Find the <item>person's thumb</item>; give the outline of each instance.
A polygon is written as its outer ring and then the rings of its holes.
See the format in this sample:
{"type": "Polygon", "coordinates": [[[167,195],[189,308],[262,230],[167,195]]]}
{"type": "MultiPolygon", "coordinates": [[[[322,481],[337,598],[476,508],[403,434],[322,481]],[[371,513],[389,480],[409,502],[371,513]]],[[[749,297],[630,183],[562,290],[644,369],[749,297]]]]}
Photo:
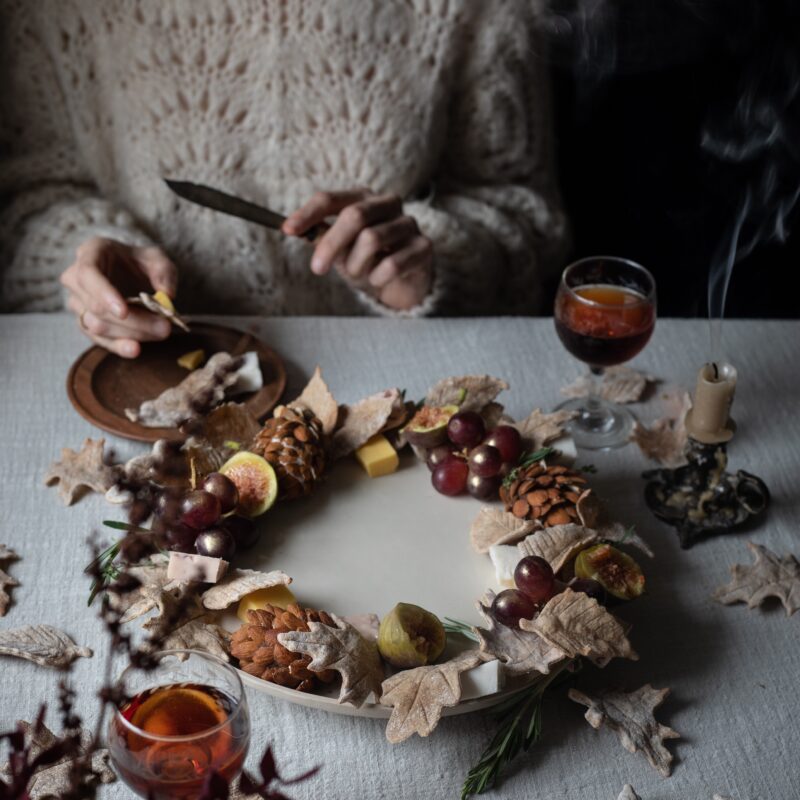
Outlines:
{"type": "Polygon", "coordinates": [[[145,248],[136,248],[135,255],[141,269],[149,281],[154,290],[164,292],[174,299],[177,291],[178,275],[177,269],[173,263],[159,247],[147,247],[145,248]]]}

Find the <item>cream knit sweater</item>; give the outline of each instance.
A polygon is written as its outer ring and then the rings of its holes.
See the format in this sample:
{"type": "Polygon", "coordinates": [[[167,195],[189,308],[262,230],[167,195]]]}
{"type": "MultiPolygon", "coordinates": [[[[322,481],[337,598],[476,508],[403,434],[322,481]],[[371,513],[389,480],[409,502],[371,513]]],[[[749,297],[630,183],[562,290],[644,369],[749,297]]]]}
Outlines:
{"type": "Polygon", "coordinates": [[[288,214],[318,190],[361,186],[406,197],[405,207],[435,244],[435,292],[415,313],[521,313],[537,310],[542,277],[557,266],[565,229],[554,178],[549,106],[543,56],[533,32],[534,0],[0,0],[0,270],[2,311],[53,310],[63,307],[58,278],[83,240],[96,234],[132,243],[157,242],[180,268],[179,306],[190,311],[272,314],[353,314],[389,311],[348,287],[338,276],[316,277],[309,271],[309,244],[176,199],[162,183],[162,176],[210,184],[288,214]]]}

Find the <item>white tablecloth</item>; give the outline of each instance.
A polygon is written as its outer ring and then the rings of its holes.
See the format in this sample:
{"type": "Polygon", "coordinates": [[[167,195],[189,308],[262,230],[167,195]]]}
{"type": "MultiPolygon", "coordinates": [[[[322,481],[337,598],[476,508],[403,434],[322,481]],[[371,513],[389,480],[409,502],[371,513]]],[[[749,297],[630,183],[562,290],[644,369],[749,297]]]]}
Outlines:
{"type": "MultiPolygon", "coordinates": [[[[799,552],[800,388],[797,322],[736,321],[724,323],[723,346],[740,373],[734,412],[739,429],[730,449],[732,468],[744,467],[764,478],[774,494],[767,519],[754,530],[712,540],[682,552],[671,529],[653,520],[643,503],[640,473],[647,463],[633,447],[589,457],[599,470],[592,482],[621,519],[636,524],[658,555],[647,565],[648,594],[626,610],[640,662],[613,663],[605,671],[585,670],[582,686],[621,685],[630,690],[646,682],[673,690],[659,717],[684,737],[669,746],[677,756],[672,778],[662,779],[641,756],[627,753],[610,730],[593,731],[583,719],[583,708],[558,695],[546,701],[543,740],[508,772],[493,797],[552,800],[615,800],[624,782],[631,782],[645,800],[709,800],[714,792],[741,800],[800,798],[800,614],[788,619],[781,607],[750,611],[744,606],[723,607],[709,599],[713,589],[728,580],[731,564],[750,561],[745,542],[751,538],[779,552],[799,552]]],[[[91,720],[96,705],[92,697],[106,645],[93,609],[86,608],[87,585],[80,572],[87,560],[86,537],[109,512],[102,498],[92,495],[68,510],[41,481],[46,468],[64,446],[76,447],[98,432],[72,409],[63,387],[68,367],[85,345],[71,318],[61,315],[0,316],[0,541],[16,548],[23,558],[9,570],[22,583],[0,628],[45,622],[62,628],[97,654],[76,664],[73,677],[81,692],[82,712],[91,720]]],[[[505,402],[515,416],[559,400],[558,387],[580,371],[558,343],[550,320],[500,319],[401,321],[314,318],[227,321],[251,326],[287,360],[290,397],[319,362],[339,401],[349,401],[389,385],[400,385],[419,398],[433,381],[448,374],[491,372],[513,384],[505,402]]],[[[250,693],[255,753],[270,739],[287,774],[321,762],[319,776],[289,792],[295,798],[456,798],[465,774],[485,746],[493,724],[479,714],[445,719],[431,737],[389,746],[384,737],[384,722],[310,711],[250,693]]],[[[709,326],[699,321],[661,320],[650,344],[634,363],[671,382],[693,386],[697,368],[709,357],[709,326]]],[[[43,700],[56,712],[58,672],[4,657],[0,661],[0,728],[7,729],[19,718],[32,719],[43,700]]],[[[107,437],[122,457],[144,447],[107,437]]],[[[103,791],[107,799],[131,796],[121,782],[103,791]]],[[[644,418],[659,413],[657,399],[637,408],[644,418]]]]}

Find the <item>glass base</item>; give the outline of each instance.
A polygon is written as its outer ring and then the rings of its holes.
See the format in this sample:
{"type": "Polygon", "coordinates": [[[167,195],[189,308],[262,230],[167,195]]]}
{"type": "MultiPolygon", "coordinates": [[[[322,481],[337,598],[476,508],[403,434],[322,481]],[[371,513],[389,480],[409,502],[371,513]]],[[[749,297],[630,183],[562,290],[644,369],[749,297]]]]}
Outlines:
{"type": "Polygon", "coordinates": [[[610,449],[622,446],[628,443],[635,419],[633,414],[627,409],[617,404],[595,398],[591,404],[586,396],[569,400],[557,406],[557,410],[578,411],[578,416],[569,422],[566,426],[577,447],[583,449],[595,450],[610,449]]]}

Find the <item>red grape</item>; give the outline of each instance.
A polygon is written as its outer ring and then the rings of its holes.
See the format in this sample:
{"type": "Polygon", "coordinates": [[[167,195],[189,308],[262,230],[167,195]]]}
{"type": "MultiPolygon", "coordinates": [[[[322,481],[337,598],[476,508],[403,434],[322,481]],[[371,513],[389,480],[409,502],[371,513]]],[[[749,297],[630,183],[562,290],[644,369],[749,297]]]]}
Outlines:
{"type": "Polygon", "coordinates": [[[473,449],[470,453],[468,461],[471,472],[476,475],[482,477],[490,477],[498,475],[503,463],[503,459],[500,452],[496,447],[486,444],[481,444],[473,449]]]}
{"type": "Polygon", "coordinates": [[[596,600],[603,606],[606,601],[606,591],[600,583],[592,579],[585,578],[585,579],[576,578],[569,584],[569,588],[577,592],[581,592],[596,600]]]}
{"type": "Polygon", "coordinates": [[[514,573],[514,580],[517,588],[528,596],[532,602],[539,604],[544,603],[553,596],[555,580],[553,571],[549,563],[543,558],[536,556],[526,556],[519,561],[514,573]]]}
{"type": "Polygon", "coordinates": [[[482,417],[477,412],[467,411],[454,414],[448,422],[447,433],[450,440],[456,445],[469,448],[474,447],[482,441],[485,435],[485,425],[482,417]]]}
{"type": "Polygon", "coordinates": [[[465,490],[469,470],[465,461],[457,458],[452,458],[437,466],[432,473],[432,483],[435,489],[442,494],[453,496],[460,494],[465,490]]]}
{"type": "Polygon", "coordinates": [[[253,546],[259,540],[259,531],[254,522],[248,518],[236,516],[230,516],[224,522],[224,526],[231,534],[236,544],[237,550],[243,550],[253,546]]]}
{"type": "Polygon", "coordinates": [[[467,491],[474,497],[484,500],[493,498],[497,498],[501,481],[498,476],[483,477],[470,473],[467,480],[467,491]]]}
{"type": "Polygon", "coordinates": [[[197,536],[197,532],[185,526],[179,524],[175,524],[168,527],[165,532],[164,536],[169,549],[178,552],[190,553],[194,550],[195,540],[197,536]]]}
{"type": "Polygon", "coordinates": [[[508,425],[501,425],[491,431],[485,441],[485,444],[493,446],[499,450],[504,463],[516,465],[520,457],[523,448],[521,436],[517,429],[508,425]]]}
{"type": "Polygon", "coordinates": [[[228,513],[235,509],[239,501],[238,491],[236,485],[226,476],[218,472],[213,472],[208,475],[203,482],[202,486],[203,490],[217,497],[220,502],[222,515],[228,513]]]}
{"type": "Polygon", "coordinates": [[[509,589],[501,592],[495,597],[491,609],[492,614],[498,622],[509,627],[518,627],[519,619],[532,619],[536,612],[536,606],[530,598],[520,591],[515,589],[509,589]]]}
{"type": "Polygon", "coordinates": [[[175,520],[180,516],[181,512],[182,495],[178,490],[166,488],[162,490],[156,495],[155,502],[155,511],[158,516],[166,520],[175,520]]]}
{"type": "Polygon", "coordinates": [[[236,546],[232,535],[226,530],[219,528],[204,531],[197,535],[195,541],[195,548],[198,554],[215,558],[220,558],[230,562],[236,550],[236,546]]]}
{"type": "Polygon", "coordinates": [[[428,467],[432,471],[440,464],[455,457],[451,446],[445,444],[432,448],[428,453],[426,461],[428,467]]]}
{"type": "Polygon", "coordinates": [[[181,522],[191,528],[198,530],[203,530],[212,526],[219,519],[221,512],[220,500],[214,495],[202,490],[193,490],[186,494],[181,505],[181,522]]]}

